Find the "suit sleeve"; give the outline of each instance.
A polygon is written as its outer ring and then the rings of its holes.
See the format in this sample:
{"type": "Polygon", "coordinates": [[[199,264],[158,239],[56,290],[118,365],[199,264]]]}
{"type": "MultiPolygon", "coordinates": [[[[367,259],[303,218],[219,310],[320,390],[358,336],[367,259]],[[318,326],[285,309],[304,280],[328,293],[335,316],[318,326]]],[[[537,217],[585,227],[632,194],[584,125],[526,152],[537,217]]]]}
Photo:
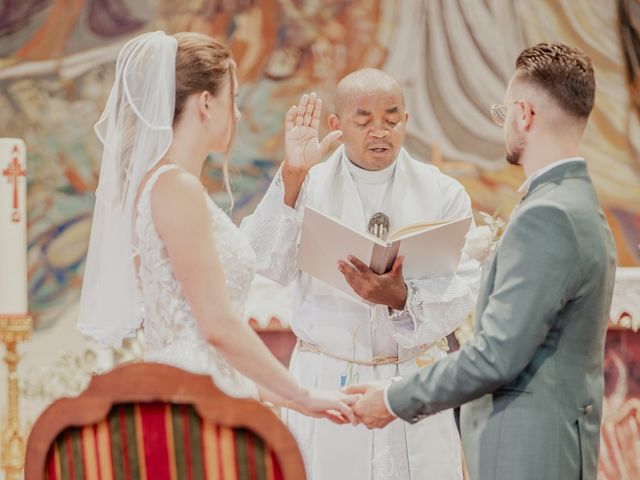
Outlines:
{"type": "Polygon", "coordinates": [[[570,298],[576,267],[579,263],[575,232],[571,219],[564,210],[554,205],[538,203],[530,206],[522,206],[508,227],[497,250],[494,282],[486,307],[476,322],[481,326],[473,340],[451,355],[390,386],[388,393],[389,403],[394,413],[412,423],[441,410],[457,406],[494,391],[513,380],[530,362],[537,348],[543,343],[559,312],[570,298]]]}

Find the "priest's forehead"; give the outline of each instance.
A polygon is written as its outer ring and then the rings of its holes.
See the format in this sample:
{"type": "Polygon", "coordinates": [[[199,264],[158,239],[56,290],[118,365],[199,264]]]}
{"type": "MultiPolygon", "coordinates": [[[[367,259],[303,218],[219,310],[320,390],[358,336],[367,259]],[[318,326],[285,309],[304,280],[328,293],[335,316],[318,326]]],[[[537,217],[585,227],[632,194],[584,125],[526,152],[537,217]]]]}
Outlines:
{"type": "Polygon", "coordinates": [[[404,95],[402,89],[396,80],[385,72],[375,69],[362,69],[348,75],[340,81],[336,89],[335,106],[337,116],[345,115],[371,114],[373,110],[383,109],[385,113],[404,113],[405,109],[404,95]]]}

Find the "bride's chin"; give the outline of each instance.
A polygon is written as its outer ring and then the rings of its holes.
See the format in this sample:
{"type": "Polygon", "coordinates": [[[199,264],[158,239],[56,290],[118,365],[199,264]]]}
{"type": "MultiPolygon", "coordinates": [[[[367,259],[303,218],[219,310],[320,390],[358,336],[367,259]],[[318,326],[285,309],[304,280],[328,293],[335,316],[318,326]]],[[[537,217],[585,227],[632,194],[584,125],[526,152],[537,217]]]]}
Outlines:
{"type": "Polygon", "coordinates": [[[208,152],[210,154],[214,154],[223,153],[225,150],[219,146],[217,145],[213,145],[209,147],[208,152]]]}
{"type": "Polygon", "coordinates": [[[209,153],[223,153],[225,152],[227,147],[228,141],[224,141],[219,139],[214,139],[211,143],[209,147],[209,153]]]}

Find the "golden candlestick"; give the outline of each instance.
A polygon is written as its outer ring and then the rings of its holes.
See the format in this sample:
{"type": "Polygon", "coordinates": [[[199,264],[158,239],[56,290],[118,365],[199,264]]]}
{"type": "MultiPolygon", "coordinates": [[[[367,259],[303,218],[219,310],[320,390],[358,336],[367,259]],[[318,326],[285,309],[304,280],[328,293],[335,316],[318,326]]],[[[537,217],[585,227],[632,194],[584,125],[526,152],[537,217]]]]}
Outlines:
{"type": "Polygon", "coordinates": [[[20,426],[19,409],[19,390],[17,368],[19,357],[17,353],[17,343],[29,339],[33,330],[32,318],[28,315],[0,315],[0,340],[5,344],[6,350],[4,359],[7,365],[8,400],[7,417],[7,423],[2,429],[1,447],[2,451],[1,464],[6,476],[6,480],[21,480],[24,466],[25,444],[25,438],[22,434],[20,426]]]}

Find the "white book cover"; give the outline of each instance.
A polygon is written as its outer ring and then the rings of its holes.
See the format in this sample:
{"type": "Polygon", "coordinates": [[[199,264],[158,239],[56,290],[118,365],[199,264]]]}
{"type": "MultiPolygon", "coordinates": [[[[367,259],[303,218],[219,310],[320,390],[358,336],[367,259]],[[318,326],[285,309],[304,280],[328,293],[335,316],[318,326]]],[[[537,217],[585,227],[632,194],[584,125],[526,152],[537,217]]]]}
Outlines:
{"type": "Polygon", "coordinates": [[[367,264],[378,273],[383,273],[389,270],[397,256],[405,256],[403,275],[407,279],[449,275],[455,273],[472,219],[468,217],[454,220],[405,226],[389,234],[389,241],[384,241],[366,232],[360,232],[332,217],[310,206],[306,206],[303,220],[299,258],[300,270],[352,296],[357,296],[339,271],[337,261],[342,260],[347,261],[348,256],[352,255],[367,264]]]}

